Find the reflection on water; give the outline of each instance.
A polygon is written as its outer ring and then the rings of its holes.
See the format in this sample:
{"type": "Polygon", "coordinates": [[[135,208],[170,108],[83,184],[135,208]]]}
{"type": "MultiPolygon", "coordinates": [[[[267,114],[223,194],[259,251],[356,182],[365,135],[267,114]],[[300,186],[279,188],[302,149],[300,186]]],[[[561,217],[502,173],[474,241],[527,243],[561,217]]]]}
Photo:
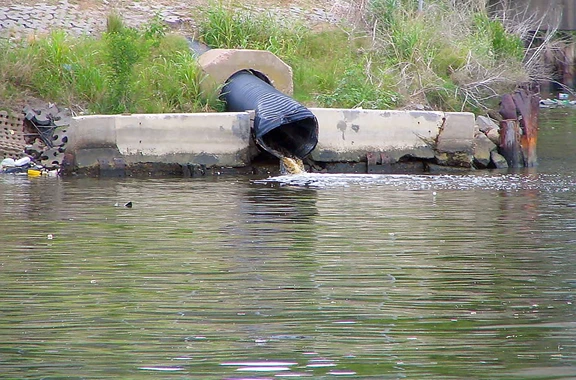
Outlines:
{"type": "Polygon", "coordinates": [[[0,177],[0,234],[1,260],[0,373],[2,378],[133,378],[262,379],[292,377],[335,378],[572,378],[576,376],[575,268],[576,260],[576,184],[574,171],[562,171],[567,159],[557,159],[558,142],[546,139],[556,133],[569,137],[565,124],[541,130],[541,166],[535,173],[482,173],[459,176],[317,176],[306,186],[280,185],[278,180],[254,181],[244,178],[173,180],[115,180],[0,177]],[[134,208],[113,207],[132,200],[134,208]]]}

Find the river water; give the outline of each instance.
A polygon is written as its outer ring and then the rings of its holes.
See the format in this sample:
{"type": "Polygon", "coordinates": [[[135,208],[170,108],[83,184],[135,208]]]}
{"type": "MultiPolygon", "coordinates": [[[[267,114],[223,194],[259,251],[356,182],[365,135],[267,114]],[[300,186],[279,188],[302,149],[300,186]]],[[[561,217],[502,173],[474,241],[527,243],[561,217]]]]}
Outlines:
{"type": "Polygon", "coordinates": [[[576,112],[558,110],[542,112],[539,148],[540,166],[535,170],[512,173],[484,171],[461,175],[317,176],[308,180],[308,187],[286,186],[247,178],[137,179],[73,179],[0,177],[0,378],[77,379],[262,379],[303,378],[414,379],[576,378],[576,112]],[[132,200],[133,208],[122,206],[132,200]]]}

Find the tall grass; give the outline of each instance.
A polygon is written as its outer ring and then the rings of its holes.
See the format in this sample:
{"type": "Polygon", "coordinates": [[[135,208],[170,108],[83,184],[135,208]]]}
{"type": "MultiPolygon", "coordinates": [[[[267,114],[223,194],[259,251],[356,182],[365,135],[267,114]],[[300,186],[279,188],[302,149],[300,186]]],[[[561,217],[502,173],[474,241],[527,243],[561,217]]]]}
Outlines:
{"type": "Polygon", "coordinates": [[[451,110],[482,109],[491,106],[501,93],[511,90],[520,82],[530,80],[522,62],[524,49],[520,36],[508,32],[500,19],[488,17],[485,0],[468,0],[455,2],[448,0],[426,0],[424,10],[419,12],[413,0],[371,0],[367,8],[368,22],[373,31],[378,50],[388,57],[387,63],[398,78],[400,90],[404,98],[427,103],[433,107],[451,110]]]}
{"type": "Polygon", "coordinates": [[[371,63],[378,58],[367,48],[367,33],[340,29],[335,27],[322,31],[315,31],[300,21],[286,18],[281,19],[271,14],[253,12],[249,10],[217,3],[206,10],[199,26],[199,38],[208,45],[214,48],[238,48],[270,50],[291,66],[293,70],[295,98],[309,105],[329,107],[342,107],[389,108],[396,105],[399,98],[397,93],[390,84],[383,81],[382,71],[371,63]]]}
{"type": "Polygon", "coordinates": [[[140,29],[126,27],[119,16],[112,15],[108,20],[108,29],[101,38],[71,36],[59,30],[42,37],[13,43],[0,41],[4,54],[0,54],[0,98],[13,102],[24,101],[26,97],[32,96],[66,105],[76,112],[110,114],[128,112],[195,112],[222,109],[217,94],[202,94],[199,85],[203,78],[200,68],[190,53],[186,40],[181,37],[167,34],[165,28],[155,20],[140,29]]]}
{"type": "Polygon", "coordinates": [[[24,101],[26,97],[33,96],[65,104],[77,109],[82,109],[85,104],[96,102],[102,97],[105,91],[104,74],[101,68],[102,63],[101,44],[97,41],[85,37],[75,38],[70,38],[64,31],[56,30],[45,36],[14,43],[4,40],[0,42],[4,54],[0,55],[0,81],[6,85],[0,88],[0,98],[24,101]]]}
{"type": "Polygon", "coordinates": [[[301,22],[279,19],[270,13],[254,13],[247,10],[225,6],[221,3],[212,5],[204,10],[199,27],[199,34],[204,42],[210,47],[222,47],[238,49],[256,49],[267,50],[279,55],[294,55],[301,43],[302,38],[309,31],[301,22]]]}
{"type": "Polygon", "coordinates": [[[413,0],[369,0],[364,3],[364,25],[341,26],[320,32],[315,32],[304,25],[243,9],[217,4],[207,10],[200,26],[200,36],[209,46],[221,48],[253,48],[271,50],[292,66],[294,71],[295,98],[312,105],[335,107],[387,108],[421,103],[432,108],[450,110],[477,110],[492,107],[500,94],[511,90],[519,83],[531,79],[523,65],[524,49],[520,36],[511,32],[501,20],[487,15],[486,0],[427,0],[421,12],[418,8],[418,2],[413,0]]]}

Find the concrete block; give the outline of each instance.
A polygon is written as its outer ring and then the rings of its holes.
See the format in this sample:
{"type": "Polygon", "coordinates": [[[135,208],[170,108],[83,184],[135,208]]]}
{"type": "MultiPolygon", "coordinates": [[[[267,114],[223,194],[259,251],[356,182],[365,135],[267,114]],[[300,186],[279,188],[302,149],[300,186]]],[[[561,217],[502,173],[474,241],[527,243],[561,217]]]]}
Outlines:
{"type": "Polygon", "coordinates": [[[290,66],[285,63],[271,52],[262,50],[226,49],[211,49],[204,53],[198,58],[198,62],[203,71],[207,76],[201,85],[204,92],[208,94],[212,92],[219,87],[224,85],[227,79],[235,73],[244,69],[252,69],[261,73],[269,79],[273,87],[287,95],[291,96],[293,92],[292,70],[290,66]]]}
{"type": "Polygon", "coordinates": [[[88,116],[73,117],[67,130],[68,140],[67,149],[71,151],[78,150],[87,147],[91,148],[110,147],[116,147],[116,133],[115,122],[116,116],[112,115],[92,115],[88,116]]]}
{"type": "Polygon", "coordinates": [[[319,143],[311,155],[313,160],[325,162],[350,161],[366,161],[366,154],[370,152],[384,152],[395,161],[406,155],[423,158],[434,158],[432,143],[438,134],[443,121],[444,113],[429,111],[392,111],[376,110],[311,108],[318,120],[319,126],[319,143]]]}
{"type": "Polygon", "coordinates": [[[75,158],[75,165],[81,168],[94,167],[98,165],[100,160],[106,159],[112,161],[116,158],[122,157],[116,148],[106,147],[98,147],[96,148],[80,148],[74,152],[75,158]]]}
{"type": "Polygon", "coordinates": [[[117,116],[116,123],[117,146],[127,163],[144,162],[161,162],[186,164],[190,163],[195,164],[231,166],[242,166],[250,163],[250,115],[246,113],[198,113],[196,114],[137,114],[125,116],[117,116]]]}
{"type": "Polygon", "coordinates": [[[465,112],[449,112],[445,114],[445,121],[441,129],[437,139],[437,150],[440,152],[445,152],[449,153],[462,152],[472,154],[473,150],[473,146],[475,123],[475,117],[473,113],[465,112]]]}
{"type": "Polygon", "coordinates": [[[197,164],[209,166],[244,166],[249,164],[254,153],[250,132],[251,124],[250,113],[246,112],[233,113],[162,114],[106,115],[85,116],[73,118],[68,129],[68,140],[67,151],[76,154],[76,162],[79,167],[94,166],[100,156],[110,158],[122,157],[127,164],[151,162],[186,164],[197,164]]]}

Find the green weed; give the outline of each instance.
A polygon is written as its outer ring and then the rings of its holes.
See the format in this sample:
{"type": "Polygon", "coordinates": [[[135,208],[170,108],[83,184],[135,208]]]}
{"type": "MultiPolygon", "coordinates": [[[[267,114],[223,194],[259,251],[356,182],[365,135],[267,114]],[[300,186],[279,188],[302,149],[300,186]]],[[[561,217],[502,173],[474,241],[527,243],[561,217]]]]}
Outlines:
{"type": "Polygon", "coordinates": [[[205,9],[199,27],[199,36],[204,43],[213,48],[250,49],[268,50],[276,54],[285,56],[295,54],[300,44],[302,37],[307,31],[304,25],[295,21],[279,20],[271,14],[263,13],[255,14],[246,10],[236,8],[226,7],[220,3],[211,6],[205,9]]]}
{"type": "Polygon", "coordinates": [[[486,36],[490,45],[491,51],[489,52],[499,59],[504,58],[514,59],[521,61],[524,55],[524,45],[521,39],[516,35],[507,33],[501,21],[496,19],[491,19],[484,13],[476,13],[474,16],[474,21],[477,32],[476,33],[476,37],[482,38],[482,36],[486,36]]]}
{"type": "Polygon", "coordinates": [[[105,63],[108,68],[108,73],[107,77],[109,88],[108,96],[105,100],[106,107],[113,113],[133,112],[136,110],[134,102],[133,89],[133,81],[132,77],[134,65],[141,59],[144,54],[144,42],[142,37],[136,29],[131,28],[124,26],[122,20],[119,16],[113,14],[108,17],[107,24],[107,31],[104,36],[106,55],[105,63]]]}

